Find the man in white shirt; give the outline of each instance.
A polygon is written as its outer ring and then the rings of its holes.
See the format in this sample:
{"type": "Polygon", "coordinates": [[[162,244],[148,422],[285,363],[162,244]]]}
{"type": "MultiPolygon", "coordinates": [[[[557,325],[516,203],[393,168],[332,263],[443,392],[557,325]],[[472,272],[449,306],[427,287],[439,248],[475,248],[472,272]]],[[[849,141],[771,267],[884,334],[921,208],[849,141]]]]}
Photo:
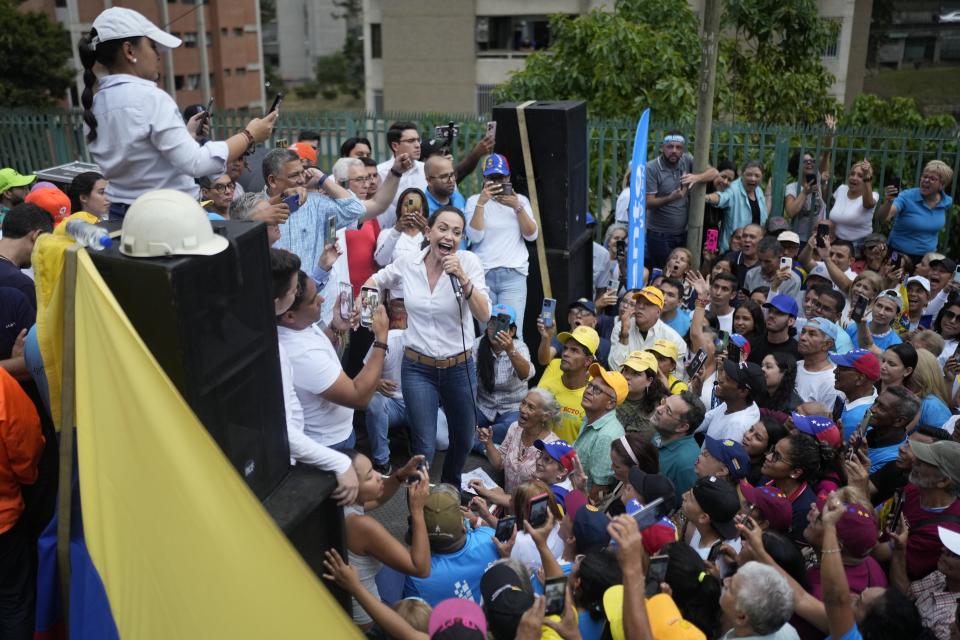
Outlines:
{"type": "Polygon", "coordinates": [[[391,173],[399,179],[399,185],[388,209],[378,217],[381,228],[387,228],[393,226],[396,221],[395,211],[399,194],[409,188],[416,188],[422,191],[427,190],[427,182],[424,167],[424,163],[419,160],[421,152],[421,139],[416,124],[412,122],[400,121],[393,123],[387,131],[386,138],[392,153],[392,158],[381,163],[376,168],[382,183],[386,179],[387,175],[391,173]],[[404,172],[398,171],[394,166],[395,159],[402,154],[407,154],[414,161],[412,166],[404,172]]]}
{"type": "Polygon", "coordinates": [[[828,357],[830,352],[840,353],[836,346],[839,333],[847,334],[837,325],[821,316],[807,321],[802,330],[798,342],[798,352],[803,359],[797,363],[796,392],[804,402],[818,402],[829,408],[834,408],[838,392],[835,386],[835,366],[828,357]]]}
{"type": "Polygon", "coordinates": [[[685,377],[682,367],[687,351],[686,343],[679,334],[660,319],[664,301],[662,290],[648,285],[634,294],[635,307],[631,315],[629,308],[625,308],[614,324],[611,334],[613,338],[608,359],[611,370],[619,370],[630,352],[643,351],[652,346],[657,339],[667,339],[674,343],[678,350],[678,365],[674,373],[679,379],[685,377]]]}
{"type": "Polygon", "coordinates": [[[706,413],[703,421],[697,431],[717,440],[729,439],[739,443],[744,433],[760,420],[759,409],[752,399],[753,395],[765,391],[766,387],[762,370],[758,365],[748,362],[735,363],[725,358],[722,368],[717,370],[717,384],[715,388],[716,397],[724,402],[706,413]]]}
{"type": "Polygon", "coordinates": [[[721,330],[733,334],[733,318],[735,311],[732,302],[738,294],[737,279],[735,275],[723,271],[714,277],[710,285],[710,302],[706,310],[716,316],[721,330]]]}
{"type": "Polygon", "coordinates": [[[293,372],[293,383],[304,413],[304,432],[313,441],[334,449],[342,450],[354,447],[353,409],[364,409],[370,402],[381,376],[387,344],[388,321],[385,309],[379,305],[373,314],[374,352],[356,378],[351,379],[343,371],[334,348],[329,339],[315,324],[320,318],[323,299],[319,294],[313,280],[300,270],[298,274],[298,293],[289,309],[278,317],[278,338],[289,357],[293,372]]]}
{"type": "MultiPolygon", "coordinates": [[[[283,345],[278,344],[287,429],[291,461],[311,465],[336,474],[338,487],[332,495],[340,505],[350,504],[356,499],[359,483],[350,459],[345,455],[313,441],[304,434],[303,410],[293,384],[293,368],[283,345]]],[[[275,311],[278,316],[287,312],[295,300],[299,280],[300,262],[296,255],[284,250],[271,249],[270,253],[275,311]]]]}

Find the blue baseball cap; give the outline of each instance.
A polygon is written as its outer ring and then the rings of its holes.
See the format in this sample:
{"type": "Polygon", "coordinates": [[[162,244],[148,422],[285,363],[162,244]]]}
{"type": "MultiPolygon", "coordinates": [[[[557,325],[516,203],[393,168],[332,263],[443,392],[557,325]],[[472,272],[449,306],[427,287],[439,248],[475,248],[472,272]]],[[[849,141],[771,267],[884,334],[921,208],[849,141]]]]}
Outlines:
{"type": "Polygon", "coordinates": [[[608,530],[610,520],[606,514],[588,504],[576,511],[573,523],[573,534],[576,540],[576,550],[578,554],[584,554],[597,550],[601,550],[609,545],[611,539],[608,530]]]}
{"type": "Polygon", "coordinates": [[[727,468],[732,478],[739,480],[746,477],[750,467],[750,457],[740,443],[730,439],[718,440],[706,435],[704,442],[704,447],[710,455],[724,464],[727,468]]]}
{"type": "Polygon", "coordinates": [[[792,421],[796,429],[801,432],[812,436],[829,444],[834,448],[838,448],[843,445],[842,437],[836,424],[829,418],[821,416],[811,415],[802,415],[794,411],[791,415],[792,421]]]}
{"type": "Polygon", "coordinates": [[[502,304],[493,305],[491,312],[493,317],[500,315],[505,315],[509,317],[511,325],[516,323],[516,313],[512,306],[502,304]]]}
{"type": "Polygon", "coordinates": [[[765,308],[774,308],[783,313],[791,316],[795,318],[798,316],[799,310],[798,305],[794,298],[785,294],[777,294],[769,301],[762,306],[765,308]]]}
{"type": "Polygon", "coordinates": [[[586,298],[579,298],[573,302],[569,305],[569,309],[578,308],[584,309],[594,315],[596,315],[596,308],[594,302],[586,298]]]}
{"type": "Polygon", "coordinates": [[[487,157],[483,166],[483,176],[486,177],[495,174],[510,176],[510,171],[508,162],[504,155],[494,153],[487,157]]]}
{"type": "Polygon", "coordinates": [[[880,378],[881,363],[875,354],[869,350],[861,349],[854,349],[843,354],[829,354],[830,360],[837,366],[842,367],[851,368],[866,376],[872,381],[877,382],[880,378]]]}
{"type": "Polygon", "coordinates": [[[575,449],[565,441],[561,439],[548,442],[539,439],[534,442],[534,445],[538,450],[543,451],[553,459],[560,463],[563,467],[569,471],[573,471],[574,465],[573,459],[576,454],[575,449]]]}
{"type": "Polygon", "coordinates": [[[590,212],[587,212],[586,215],[585,224],[588,226],[596,224],[596,220],[595,219],[590,212]]]}
{"type": "Polygon", "coordinates": [[[853,349],[853,344],[848,334],[837,324],[827,319],[821,317],[817,317],[808,321],[807,325],[816,324],[815,328],[818,329],[834,341],[834,348],[832,352],[838,354],[843,354],[853,349]]]}

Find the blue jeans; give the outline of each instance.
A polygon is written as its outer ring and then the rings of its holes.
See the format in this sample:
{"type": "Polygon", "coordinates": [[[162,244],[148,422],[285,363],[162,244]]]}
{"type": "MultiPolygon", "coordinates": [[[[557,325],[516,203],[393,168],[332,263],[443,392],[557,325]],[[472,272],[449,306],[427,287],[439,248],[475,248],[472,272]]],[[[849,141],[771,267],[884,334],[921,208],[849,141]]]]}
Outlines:
{"type": "MultiPolygon", "coordinates": [[[[386,465],[390,460],[389,438],[389,429],[407,425],[406,410],[404,399],[385,396],[376,392],[365,411],[365,422],[373,460],[375,464],[386,465]]],[[[447,450],[449,440],[448,429],[446,417],[442,410],[438,410],[437,419],[436,450],[447,450]]]]}
{"type": "MultiPolygon", "coordinates": [[[[519,411],[511,411],[503,413],[498,413],[492,421],[489,419],[478,409],[476,413],[478,427],[490,427],[492,430],[493,442],[498,445],[502,443],[510,426],[519,419],[519,411]]],[[[485,452],[485,446],[480,443],[479,438],[475,437],[473,451],[483,456],[485,452]]]]}
{"type": "MultiPolygon", "coordinates": [[[[517,336],[522,338],[522,332],[527,290],[526,279],[528,278],[515,269],[503,267],[499,267],[485,271],[485,280],[488,290],[491,306],[498,304],[510,305],[516,313],[517,336]]],[[[485,324],[481,324],[481,329],[485,331],[485,324]]]]}
{"type": "Polygon", "coordinates": [[[686,246],[687,238],[686,232],[675,234],[662,233],[654,231],[648,229],[646,233],[645,264],[648,268],[663,268],[672,250],[678,247],[682,247],[686,246]]]}
{"type": "Polygon", "coordinates": [[[356,436],[355,431],[351,431],[350,435],[344,440],[336,444],[330,445],[330,448],[339,451],[354,449],[356,444],[356,436]]]}
{"type": "Polygon", "coordinates": [[[477,385],[474,363],[472,357],[465,362],[450,368],[440,369],[410,360],[404,357],[401,368],[401,386],[406,405],[407,422],[411,430],[411,449],[413,454],[423,454],[431,464],[436,449],[438,408],[442,406],[447,418],[449,433],[449,446],[441,474],[441,482],[449,483],[459,488],[461,472],[472,445],[475,429],[475,392],[477,385]]]}

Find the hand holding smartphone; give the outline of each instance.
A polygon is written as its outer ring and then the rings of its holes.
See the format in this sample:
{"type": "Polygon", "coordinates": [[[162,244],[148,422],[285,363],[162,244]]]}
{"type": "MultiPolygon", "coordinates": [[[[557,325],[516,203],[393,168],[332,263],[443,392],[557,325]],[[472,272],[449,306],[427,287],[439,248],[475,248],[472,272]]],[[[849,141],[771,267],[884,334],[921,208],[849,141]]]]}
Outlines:
{"type": "Polygon", "coordinates": [[[548,578],[544,584],[544,596],[546,600],[545,607],[545,615],[562,615],[565,609],[565,601],[567,580],[567,576],[557,576],[559,577],[548,578]]]}
{"type": "Polygon", "coordinates": [[[380,302],[379,299],[380,292],[377,288],[369,287],[362,287],[360,296],[361,306],[361,313],[360,322],[362,326],[369,328],[372,324],[373,315],[380,302]]]}
{"type": "Polygon", "coordinates": [[[499,519],[497,525],[495,532],[495,538],[500,542],[505,543],[509,541],[513,534],[516,523],[516,516],[506,516],[499,519]]]}
{"type": "Polygon", "coordinates": [[[556,305],[557,303],[555,299],[549,298],[545,298],[542,306],[541,317],[545,327],[551,327],[554,325],[556,305]]]}
{"type": "Polygon", "coordinates": [[[527,520],[533,528],[538,528],[544,525],[547,521],[547,516],[549,505],[548,498],[548,494],[544,493],[530,499],[528,503],[528,511],[527,520]]]}

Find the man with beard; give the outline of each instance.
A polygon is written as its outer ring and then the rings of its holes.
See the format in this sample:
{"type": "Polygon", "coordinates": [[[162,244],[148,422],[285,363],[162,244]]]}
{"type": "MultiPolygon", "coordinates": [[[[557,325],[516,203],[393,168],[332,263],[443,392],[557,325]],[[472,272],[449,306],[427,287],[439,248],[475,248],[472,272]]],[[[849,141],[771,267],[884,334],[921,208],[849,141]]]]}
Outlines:
{"type": "Polygon", "coordinates": [[[654,412],[650,419],[656,431],[653,441],[659,450],[660,473],[671,480],[675,488],[676,504],[671,506],[679,506],[683,494],[693,486],[697,479],[693,466],[701,451],[692,434],[701,426],[705,413],[704,404],[691,391],[684,391],[679,394],[667,396],[654,412]]]}
{"type": "Polygon", "coordinates": [[[665,264],[670,253],[674,248],[686,245],[689,210],[689,190],[692,185],[711,182],[719,174],[716,169],[708,166],[704,172],[699,174],[692,173],[694,162],[693,156],[686,152],[686,140],[680,131],[668,131],[662,142],[660,156],[646,163],[646,180],[647,190],[646,201],[648,228],[647,235],[646,263],[648,267],[658,267],[665,264]]]}
{"type": "Polygon", "coordinates": [[[757,224],[748,224],[741,230],[740,251],[732,251],[726,255],[732,266],[732,273],[737,277],[737,290],[745,288],[745,281],[747,272],[760,264],[758,252],[759,244],[764,235],[763,227],[757,224]]]}
{"type": "Polygon", "coordinates": [[[908,442],[915,460],[909,475],[909,481],[903,492],[903,517],[908,533],[904,552],[891,554],[891,545],[878,545],[874,555],[883,563],[893,555],[893,562],[905,562],[908,579],[912,581],[921,579],[936,569],[943,545],[938,532],[938,527],[960,533],[960,503],[957,499],[957,494],[960,490],[960,444],[951,440],[938,441],[929,444],[913,440],[908,442]]]}
{"type": "Polygon", "coordinates": [[[578,326],[571,332],[563,332],[557,337],[563,347],[560,357],[552,360],[546,368],[538,386],[553,393],[561,407],[559,424],[554,428],[554,432],[562,439],[568,442],[574,442],[579,434],[585,413],[582,405],[583,395],[589,379],[588,370],[594,359],[599,343],[599,337],[596,331],[590,327],[578,326]]]}
{"type": "Polygon", "coordinates": [[[775,353],[787,353],[799,361],[799,356],[797,340],[790,335],[790,331],[795,325],[798,312],[797,302],[790,295],[778,294],[762,306],[766,310],[765,333],[750,339],[751,350],[747,361],[760,365],[766,356],[775,353]]]}
{"type": "Polygon", "coordinates": [[[430,214],[442,206],[451,205],[463,211],[466,209],[466,201],[457,188],[457,175],[452,162],[448,156],[436,155],[427,159],[425,163],[425,172],[427,183],[426,196],[430,214]]]}

